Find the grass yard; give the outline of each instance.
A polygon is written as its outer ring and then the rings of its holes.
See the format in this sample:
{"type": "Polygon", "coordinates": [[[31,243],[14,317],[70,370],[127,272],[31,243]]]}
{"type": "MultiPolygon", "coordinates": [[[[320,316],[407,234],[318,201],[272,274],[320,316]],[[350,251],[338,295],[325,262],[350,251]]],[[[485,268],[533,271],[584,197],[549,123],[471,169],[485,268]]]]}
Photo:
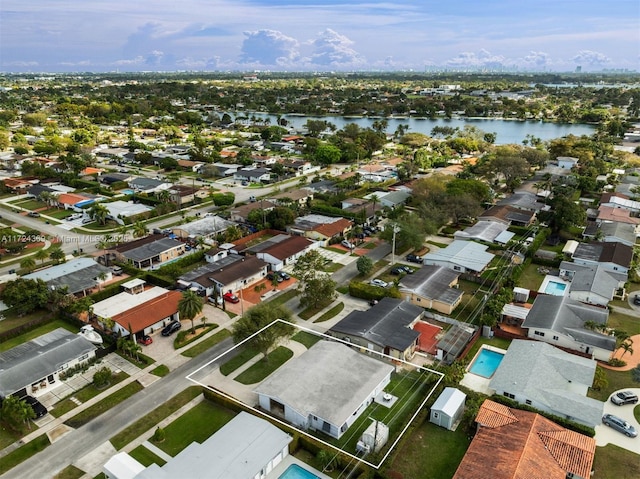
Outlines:
{"type": "Polygon", "coordinates": [[[324,313],[313,322],[317,323],[326,321],[331,319],[341,312],[344,308],[345,306],[343,302],[340,302],[324,313]]]}
{"type": "Polygon", "coordinates": [[[151,371],[150,372],[155,375],[159,377],[163,377],[167,375],[170,371],[168,367],[165,365],[161,364],[151,371]]]}
{"type": "Polygon", "coordinates": [[[446,430],[426,420],[413,431],[411,435],[403,441],[393,460],[386,470],[389,478],[393,472],[402,474],[396,477],[431,479],[445,479],[453,476],[469,445],[470,441],[465,433],[459,428],[455,432],[446,430]]]}
{"type": "Polygon", "coordinates": [[[35,210],[48,207],[46,203],[38,200],[32,199],[27,200],[22,200],[15,202],[11,202],[15,205],[25,209],[31,210],[35,210]]]}
{"type": "Polygon", "coordinates": [[[322,338],[315,334],[310,333],[306,331],[300,331],[294,335],[291,339],[300,343],[304,345],[308,349],[316,343],[322,338]]]}
{"type": "Polygon", "coordinates": [[[184,356],[193,358],[231,336],[231,332],[227,329],[223,329],[210,337],[206,339],[194,346],[180,353],[184,356]]]}
{"type": "MultiPolygon", "coordinates": [[[[97,389],[93,384],[89,384],[71,395],[82,403],[86,402],[103,392],[104,392],[104,389],[97,389]]],[[[68,397],[58,402],[53,409],[49,411],[54,417],[59,417],[63,415],[77,407],[77,404],[68,397]]],[[[111,381],[111,387],[119,383],[130,376],[122,371],[113,375],[111,381]]]]}
{"type": "Polygon", "coordinates": [[[475,311],[485,293],[479,293],[474,295],[480,286],[479,284],[464,280],[460,280],[458,284],[460,289],[464,292],[461,302],[454,312],[452,316],[459,321],[467,322],[475,311]]]}
{"type": "MultiPolygon", "coordinates": [[[[52,331],[58,328],[63,328],[75,333],[80,329],[62,320],[55,320],[45,324],[19,336],[5,340],[0,343],[0,352],[3,352],[33,339],[37,337],[52,331]]],[[[6,321],[2,321],[0,324],[4,323],[6,321]]]]}
{"type": "Polygon", "coordinates": [[[224,363],[220,367],[220,371],[225,377],[231,373],[236,370],[259,354],[260,354],[256,349],[246,348],[234,357],[224,363]]]}
{"type": "Polygon", "coordinates": [[[73,465],[69,465],[55,476],[54,479],[78,479],[84,476],[85,472],[73,465]]]}
{"type": "Polygon", "coordinates": [[[524,269],[518,281],[518,286],[524,288],[534,291],[537,291],[541,285],[545,275],[538,272],[539,265],[531,263],[524,267],[524,269]]]}
{"type": "Polygon", "coordinates": [[[148,467],[153,464],[157,464],[158,466],[162,466],[167,463],[161,458],[142,445],[140,445],[133,450],[128,454],[144,466],[148,467]]]}
{"type": "Polygon", "coordinates": [[[258,383],[267,377],[293,356],[293,352],[287,348],[282,346],[279,346],[268,354],[264,360],[259,361],[237,376],[235,380],[243,384],[248,385],[258,383]]]}
{"type": "Polygon", "coordinates": [[[272,299],[267,301],[275,306],[277,306],[282,305],[297,296],[298,292],[294,289],[289,290],[283,293],[279,294],[272,299]]]}
{"type": "MultiPolygon", "coordinates": [[[[0,322],[0,333],[13,329],[36,319],[47,317],[50,317],[54,314],[49,311],[38,310],[21,317],[11,309],[9,309],[3,312],[5,319],[0,322]]],[[[3,351],[4,341],[0,345],[0,351],[3,351]]]]}
{"type": "Polygon", "coordinates": [[[174,340],[174,349],[179,349],[193,342],[209,332],[209,331],[218,327],[218,325],[213,323],[204,325],[200,324],[195,324],[196,322],[194,319],[194,323],[195,335],[191,336],[191,328],[185,328],[178,334],[174,340]],[[180,334],[185,333],[187,334],[180,334]]]}
{"type": "Polygon", "coordinates": [[[614,308],[610,314],[606,325],[612,328],[625,331],[631,336],[640,334],[640,318],[625,314],[625,312],[618,308],[614,308]]]}
{"type": "MultiPolygon", "coordinates": [[[[0,450],[1,450],[13,443],[20,440],[25,433],[15,433],[8,429],[4,427],[0,427],[0,450]]],[[[25,429],[26,431],[26,426],[25,429]]]]}
{"type": "Polygon", "coordinates": [[[604,371],[608,382],[608,386],[599,391],[589,388],[587,396],[602,401],[607,401],[609,397],[614,391],[631,387],[636,387],[636,383],[634,383],[631,375],[631,371],[618,371],[602,368],[604,371]]]}
{"type": "Polygon", "coordinates": [[[326,272],[333,273],[343,268],[345,266],[341,264],[333,262],[329,262],[324,265],[323,264],[322,270],[326,272]]]}
{"type": "Polygon", "coordinates": [[[638,465],[640,460],[638,455],[614,445],[610,444],[604,447],[597,447],[593,467],[594,473],[592,479],[634,479],[638,477],[638,465]]]}
{"type": "Polygon", "coordinates": [[[333,247],[323,247],[323,249],[334,252],[340,254],[348,254],[349,252],[345,250],[333,247]]]}
{"type": "Polygon", "coordinates": [[[143,389],[144,389],[142,385],[136,381],[134,381],[121,388],[117,391],[79,413],[65,422],[66,425],[70,427],[77,428],[89,422],[104,413],[115,407],[119,404],[143,389]]]}
{"type": "Polygon", "coordinates": [[[183,450],[190,444],[195,441],[202,443],[232,419],[237,414],[232,411],[222,407],[212,402],[205,400],[197,405],[175,420],[164,429],[166,438],[162,443],[156,444],[158,447],[173,457],[183,450]]]}
{"type": "Polygon", "coordinates": [[[164,419],[198,396],[202,393],[202,388],[195,386],[191,386],[179,393],[132,424],[110,439],[110,441],[116,450],[120,450],[143,433],[155,426],[164,419]]]}
{"type": "Polygon", "coordinates": [[[52,217],[53,218],[60,219],[64,219],[68,217],[75,213],[74,211],[70,210],[52,208],[44,211],[41,211],[41,214],[52,217]]]}
{"type": "Polygon", "coordinates": [[[9,453],[0,459],[0,476],[12,468],[23,462],[44,449],[50,445],[50,442],[45,433],[33,440],[9,453]]]}

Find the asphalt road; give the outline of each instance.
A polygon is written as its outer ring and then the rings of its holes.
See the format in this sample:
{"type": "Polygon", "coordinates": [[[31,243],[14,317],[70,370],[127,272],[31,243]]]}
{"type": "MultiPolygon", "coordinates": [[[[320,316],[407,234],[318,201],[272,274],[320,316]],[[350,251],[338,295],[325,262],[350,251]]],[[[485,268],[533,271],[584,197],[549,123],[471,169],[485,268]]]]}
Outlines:
{"type": "MultiPolygon", "coordinates": [[[[334,273],[332,274],[332,278],[338,285],[346,283],[358,274],[356,261],[353,261],[334,273]]],[[[391,253],[391,246],[387,243],[382,243],[367,253],[366,256],[370,258],[374,263],[378,261],[391,253]]]]}
{"type": "MultiPolygon", "coordinates": [[[[179,367],[160,380],[155,382],[111,410],[78,429],[67,434],[35,456],[6,473],[2,478],[43,478],[52,477],[58,472],[92,451],[130,424],[162,404],[189,386],[193,384],[184,377],[206,364],[210,360],[233,346],[233,340],[228,338],[202,354],[179,367]]],[[[213,369],[217,366],[213,362],[209,367],[213,369]]],[[[223,359],[228,360],[229,355],[223,359]]]]}

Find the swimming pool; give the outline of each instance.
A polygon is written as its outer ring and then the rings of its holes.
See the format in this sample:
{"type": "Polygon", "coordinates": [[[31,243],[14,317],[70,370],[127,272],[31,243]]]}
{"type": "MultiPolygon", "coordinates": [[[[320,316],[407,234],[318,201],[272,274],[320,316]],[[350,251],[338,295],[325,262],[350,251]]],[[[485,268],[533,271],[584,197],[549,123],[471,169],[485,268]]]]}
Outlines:
{"type": "Polygon", "coordinates": [[[545,288],[544,293],[557,296],[564,296],[567,285],[566,284],[553,281],[548,281],[548,282],[545,288]]]}
{"type": "Polygon", "coordinates": [[[320,479],[316,475],[308,471],[302,467],[296,464],[291,464],[285,471],[283,474],[279,476],[279,479],[320,479]]]}
{"type": "Polygon", "coordinates": [[[133,195],[135,193],[134,190],[130,189],[123,189],[119,191],[120,193],[128,195],[133,195]]]}
{"type": "Polygon", "coordinates": [[[503,358],[505,354],[484,348],[482,348],[474,360],[469,369],[469,372],[487,378],[491,378],[495,372],[503,358]]]}

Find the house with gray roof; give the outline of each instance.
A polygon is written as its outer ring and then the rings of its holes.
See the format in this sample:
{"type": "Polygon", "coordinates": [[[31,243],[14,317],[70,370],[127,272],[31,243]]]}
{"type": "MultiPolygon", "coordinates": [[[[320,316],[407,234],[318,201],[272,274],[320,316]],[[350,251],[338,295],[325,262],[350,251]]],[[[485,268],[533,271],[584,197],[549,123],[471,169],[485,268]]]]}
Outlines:
{"type": "Polygon", "coordinates": [[[102,283],[112,280],[112,270],[96,262],[91,258],[86,258],[82,257],[70,261],[34,272],[23,276],[24,279],[40,279],[44,281],[50,289],[59,289],[66,286],[68,293],[76,295],[85,295],[89,294],[102,283]]]}
{"type": "Polygon", "coordinates": [[[583,232],[583,237],[593,239],[599,238],[603,242],[618,242],[626,245],[630,247],[634,246],[638,237],[637,231],[639,230],[638,226],[630,223],[618,222],[595,222],[587,223],[587,226],[583,232]]]}
{"type": "Polygon", "coordinates": [[[561,278],[570,281],[569,294],[571,298],[581,302],[606,307],[609,302],[613,300],[616,291],[623,287],[628,278],[626,274],[613,272],[600,265],[582,265],[571,262],[563,261],[559,267],[561,278]]]}
{"type": "Polygon", "coordinates": [[[159,234],[153,234],[142,238],[115,246],[113,250],[122,258],[140,269],[157,267],[161,266],[164,262],[177,258],[185,253],[185,243],[179,241],[159,234]]]}
{"type": "Polygon", "coordinates": [[[587,328],[585,324],[603,325],[607,323],[609,313],[608,309],[582,303],[567,296],[558,296],[541,294],[537,296],[527,317],[523,322],[521,327],[526,329],[529,338],[544,342],[584,354],[602,361],[608,361],[616,346],[615,337],[587,328]]]}
{"type": "Polygon", "coordinates": [[[445,248],[426,254],[423,258],[424,265],[434,265],[446,267],[460,273],[481,273],[485,269],[495,256],[495,255],[487,252],[488,246],[471,241],[455,240],[445,248]]]}
{"type": "Polygon", "coordinates": [[[458,240],[471,240],[480,241],[488,243],[499,242],[502,244],[506,244],[515,234],[515,233],[508,231],[508,224],[497,222],[484,220],[480,220],[475,224],[463,230],[457,231],[454,234],[454,238],[458,240]]]}
{"type": "Polygon", "coordinates": [[[131,218],[143,214],[148,213],[154,209],[152,207],[139,203],[135,203],[131,201],[126,201],[118,200],[113,202],[108,202],[102,203],[108,210],[107,218],[111,219],[121,225],[124,225],[124,220],[127,218],[131,218]]]}
{"type": "Polygon", "coordinates": [[[125,453],[121,453],[111,458],[104,466],[104,471],[109,479],[170,479],[183,477],[193,479],[252,479],[264,476],[265,471],[271,471],[289,454],[288,447],[293,438],[267,421],[242,411],[201,444],[194,441],[162,466],[152,464],[146,468],[125,453]]]}
{"type": "Polygon", "coordinates": [[[603,402],[587,397],[587,390],[593,383],[596,367],[596,361],[569,353],[545,343],[525,340],[513,340],[488,386],[498,394],[543,411],[592,427],[600,424],[604,406],[603,402]]]}
{"type": "Polygon", "coordinates": [[[539,202],[536,194],[525,191],[515,191],[512,195],[497,202],[498,206],[508,205],[523,210],[537,213],[544,210],[548,210],[549,206],[539,202]]]}
{"type": "Polygon", "coordinates": [[[405,361],[413,357],[417,346],[420,333],[411,328],[423,316],[423,309],[408,302],[392,298],[386,297],[367,311],[353,311],[331,328],[327,334],[383,354],[405,361]]]}
{"type": "Polygon", "coordinates": [[[37,396],[48,392],[61,384],[59,374],[70,368],[86,362],[95,356],[96,347],[81,335],[72,333],[63,328],[58,328],[32,340],[0,353],[0,399],[13,394],[20,397],[27,395],[37,396]]]}
{"type": "Polygon", "coordinates": [[[172,230],[173,234],[183,239],[200,237],[211,238],[225,231],[230,226],[234,226],[235,223],[216,215],[210,215],[194,221],[173,227],[172,230]]]}
{"type": "Polygon", "coordinates": [[[153,178],[142,177],[138,177],[130,180],[129,185],[134,191],[142,193],[152,193],[164,190],[169,190],[173,184],[165,182],[161,180],[157,180],[153,178]]]}
{"type": "Polygon", "coordinates": [[[406,275],[402,277],[399,283],[399,289],[405,299],[415,305],[423,308],[432,309],[445,314],[451,314],[454,309],[460,304],[463,295],[463,291],[455,287],[458,283],[459,273],[445,267],[432,265],[426,265],[418,269],[412,274],[406,275]]]}
{"type": "Polygon", "coordinates": [[[595,265],[599,264],[610,271],[628,274],[633,256],[633,248],[627,245],[621,243],[607,242],[592,242],[590,243],[580,243],[572,255],[572,258],[575,263],[586,265],[595,265]]]}
{"type": "Polygon", "coordinates": [[[303,430],[316,430],[335,438],[339,439],[367,408],[389,383],[395,367],[383,361],[361,353],[341,343],[323,340],[318,342],[301,355],[285,363],[253,390],[258,394],[260,407],[271,414],[303,430]]]}

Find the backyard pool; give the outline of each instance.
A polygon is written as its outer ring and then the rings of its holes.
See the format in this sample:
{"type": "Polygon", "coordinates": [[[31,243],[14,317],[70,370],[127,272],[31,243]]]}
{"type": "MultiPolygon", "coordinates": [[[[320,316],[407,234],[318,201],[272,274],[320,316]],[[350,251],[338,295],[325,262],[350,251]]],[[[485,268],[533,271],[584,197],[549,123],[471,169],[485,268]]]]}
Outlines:
{"type": "Polygon", "coordinates": [[[296,464],[291,464],[285,471],[283,474],[279,476],[279,479],[320,479],[316,475],[308,471],[302,467],[296,464]]]}
{"type": "Polygon", "coordinates": [[[135,193],[134,190],[130,189],[123,189],[118,192],[127,195],[133,195],[135,193]]]}
{"type": "Polygon", "coordinates": [[[566,284],[553,281],[549,281],[545,288],[544,293],[551,295],[560,296],[564,296],[566,287],[566,284]]]}
{"type": "Polygon", "coordinates": [[[487,378],[491,378],[505,355],[502,353],[484,348],[480,349],[480,350],[469,368],[469,372],[487,378]]]}

